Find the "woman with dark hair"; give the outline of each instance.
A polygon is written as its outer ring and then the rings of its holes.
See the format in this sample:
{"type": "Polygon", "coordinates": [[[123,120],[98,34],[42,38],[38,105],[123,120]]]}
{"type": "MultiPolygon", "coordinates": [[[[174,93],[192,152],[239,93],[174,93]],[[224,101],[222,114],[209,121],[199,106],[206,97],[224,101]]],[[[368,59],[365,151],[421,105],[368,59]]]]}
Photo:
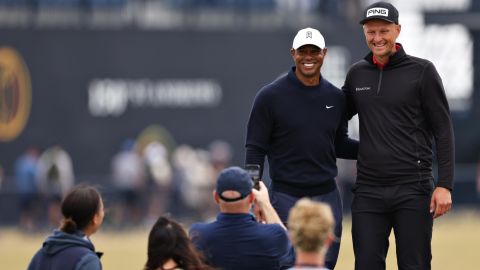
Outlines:
{"type": "Polygon", "coordinates": [[[192,244],[186,232],[182,226],[173,220],[166,217],[160,217],[150,231],[148,243],[148,259],[144,269],[147,270],[211,270],[215,269],[203,263],[203,256],[195,248],[192,244]]]}
{"type": "Polygon", "coordinates": [[[62,223],[59,229],[54,230],[53,234],[46,239],[42,247],[35,255],[32,259],[27,270],[98,270],[102,269],[100,261],[101,253],[96,253],[94,246],[89,238],[93,234],[99,229],[102,224],[104,216],[104,207],[102,198],[98,190],[91,186],[83,185],[74,188],[66,194],[61,204],[61,211],[63,216],[62,223]]]}

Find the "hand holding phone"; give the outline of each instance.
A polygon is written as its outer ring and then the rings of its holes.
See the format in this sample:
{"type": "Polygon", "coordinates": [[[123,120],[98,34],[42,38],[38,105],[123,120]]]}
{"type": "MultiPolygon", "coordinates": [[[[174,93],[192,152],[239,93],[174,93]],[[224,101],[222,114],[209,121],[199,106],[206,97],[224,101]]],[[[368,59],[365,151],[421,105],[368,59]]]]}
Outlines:
{"type": "Polygon", "coordinates": [[[245,166],[245,170],[248,172],[253,182],[254,186],[255,189],[259,190],[259,181],[261,181],[260,176],[260,165],[256,164],[246,164],[245,166]]]}

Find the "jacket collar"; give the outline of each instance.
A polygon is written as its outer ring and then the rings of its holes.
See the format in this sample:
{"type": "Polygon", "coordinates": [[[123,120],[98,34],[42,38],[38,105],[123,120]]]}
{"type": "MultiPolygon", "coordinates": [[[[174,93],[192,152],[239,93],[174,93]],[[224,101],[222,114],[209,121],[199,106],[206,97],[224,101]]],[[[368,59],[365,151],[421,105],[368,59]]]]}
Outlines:
{"type": "MultiPolygon", "coordinates": [[[[395,43],[400,46],[394,54],[390,56],[388,63],[384,66],[384,69],[389,67],[394,66],[402,61],[406,55],[406,53],[403,47],[400,43],[395,43]]],[[[373,53],[371,52],[369,52],[364,58],[367,62],[376,67],[376,66],[373,62],[373,53]]]]}
{"type": "Polygon", "coordinates": [[[253,215],[245,213],[234,213],[236,214],[228,213],[219,213],[217,216],[217,221],[237,222],[241,221],[246,222],[251,221],[255,221],[255,219],[253,216],[253,215]]]}

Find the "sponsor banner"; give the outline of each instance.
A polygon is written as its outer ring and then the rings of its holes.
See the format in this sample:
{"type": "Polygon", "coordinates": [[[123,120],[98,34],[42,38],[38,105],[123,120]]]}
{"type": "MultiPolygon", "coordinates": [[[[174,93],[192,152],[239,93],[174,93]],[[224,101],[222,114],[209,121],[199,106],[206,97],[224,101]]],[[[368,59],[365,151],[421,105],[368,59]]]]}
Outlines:
{"type": "MultiPolygon", "coordinates": [[[[138,138],[150,126],[161,126],[177,145],[186,144],[196,147],[205,147],[218,138],[232,144],[234,155],[233,164],[243,165],[245,130],[253,99],[259,89],[288,70],[293,64],[289,51],[296,31],[234,31],[145,31],[133,29],[119,30],[57,29],[0,29],[1,42],[0,67],[0,161],[7,175],[12,175],[14,161],[29,146],[34,145],[42,150],[57,144],[62,145],[72,158],[76,175],[108,175],[111,159],[126,138],[138,138]]],[[[349,64],[365,56],[366,48],[357,44],[365,39],[358,29],[344,28],[321,31],[327,39],[329,51],[321,74],[341,88],[349,64]]],[[[464,141],[468,151],[457,151],[457,157],[467,161],[478,159],[478,151],[469,140],[460,140],[456,146],[460,150],[464,141]]],[[[366,87],[356,91],[367,91],[366,87]]]]}
{"type": "Polygon", "coordinates": [[[30,111],[31,101],[31,90],[30,79],[28,69],[21,56],[15,49],[8,47],[0,47],[0,142],[8,142],[13,140],[18,137],[23,130],[28,120],[30,111]]]}

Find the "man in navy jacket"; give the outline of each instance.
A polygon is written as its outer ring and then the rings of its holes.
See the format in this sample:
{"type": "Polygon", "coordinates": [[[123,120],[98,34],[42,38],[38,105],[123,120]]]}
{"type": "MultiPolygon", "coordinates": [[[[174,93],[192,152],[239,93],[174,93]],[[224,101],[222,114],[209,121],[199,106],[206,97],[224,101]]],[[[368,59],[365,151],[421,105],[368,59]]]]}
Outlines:
{"type": "Polygon", "coordinates": [[[251,177],[244,169],[237,167],[229,167],[220,173],[217,182],[217,186],[214,192],[214,199],[220,208],[220,212],[214,222],[193,224],[189,233],[193,243],[205,256],[208,264],[221,269],[236,270],[243,270],[248,269],[252,270],[285,269],[294,264],[294,252],[287,235],[286,229],[270,203],[266,186],[261,181],[259,190],[253,189],[253,183],[251,177]],[[262,214],[262,222],[258,222],[250,212],[254,201],[262,214]]]}
{"type": "Polygon", "coordinates": [[[286,225],[289,211],[300,198],[306,197],[329,204],[333,210],[336,226],[334,231],[336,239],[330,247],[326,256],[326,268],[334,269],[338,256],[342,231],[342,203],[335,181],[337,174],[336,158],[356,159],[358,148],[358,142],[348,138],[346,104],[344,93],[322,76],[320,71],[327,53],[324,37],[317,29],[306,28],[299,31],[294,39],[290,52],[295,65],[288,73],[262,88],[255,98],[248,123],[246,139],[246,164],[258,164],[263,168],[265,155],[268,159],[271,179],[270,193],[272,204],[282,220],[286,225]]]}

